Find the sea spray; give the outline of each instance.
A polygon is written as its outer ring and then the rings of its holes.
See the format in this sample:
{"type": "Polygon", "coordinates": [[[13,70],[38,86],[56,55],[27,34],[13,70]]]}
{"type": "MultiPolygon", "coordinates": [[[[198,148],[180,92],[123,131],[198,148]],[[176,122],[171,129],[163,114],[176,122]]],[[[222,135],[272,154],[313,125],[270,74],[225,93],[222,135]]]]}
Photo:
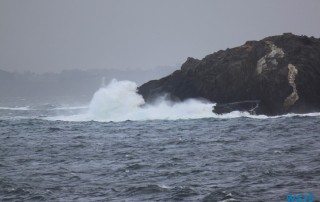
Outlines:
{"type": "Polygon", "coordinates": [[[163,96],[158,98],[154,103],[150,104],[146,103],[141,95],[137,93],[137,84],[130,81],[118,81],[114,78],[109,84],[100,88],[94,95],[90,103],[88,111],[85,113],[75,115],[52,117],[48,119],[53,120],[76,121],[100,121],[105,122],[114,121],[116,122],[130,120],[149,120],[164,119],[168,120],[185,119],[193,119],[213,117],[212,109],[213,105],[212,103],[202,100],[190,99],[183,102],[172,102],[168,100],[163,96]]]}
{"type": "Polygon", "coordinates": [[[118,81],[113,78],[109,85],[100,88],[94,95],[91,101],[88,114],[94,119],[103,120],[116,120],[121,119],[126,117],[124,116],[129,116],[133,113],[137,113],[141,105],[145,104],[144,100],[140,94],[136,94],[137,86],[134,82],[126,81],[118,81]]]}
{"type": "Polygon", "coordinates": [[[51,120],[74,121],[93,121],[108,122],[112,121],[117,122],[129,120],[137,121],[142,120],[166,120],[189,119],[212,118],[223,119],[227,119],[243,117],[262,119],[299,116],[319,116],[320,113],[300,114],[288,114],[286,115],[269,117],[264,115],[251,115],[247,112],[234,111],[226,114],[219,115],[212,112],[214,104],[204,100],[190,99],[180,102],[174,102],[167,100],[165,96],[160,96],[154,103],[146,103],[141,95],[137,93],[137,84],[130,81],[118,81],[114,79],[107,85],[103,85],[94,95],[87,110],[79,114],[73,115],[49,117],[45,119],[51,120]]]}
{"type": "Polygon", "coordinates": [[[128,81],[118,81],[114,79],[105,87],[100,88],[94,95],[90,105],[87,117],[92,120],[103,121],[114,121],[137,120],[162,119],[174,120],[175,119],[205,118],[213,116],[211,103],[192,99],[181,102],[175,103],[167,100],[163,97],[159,97],[153,104],[146,104],[142,96],[137,93],[137,86],[134,82],[128,81]]]}

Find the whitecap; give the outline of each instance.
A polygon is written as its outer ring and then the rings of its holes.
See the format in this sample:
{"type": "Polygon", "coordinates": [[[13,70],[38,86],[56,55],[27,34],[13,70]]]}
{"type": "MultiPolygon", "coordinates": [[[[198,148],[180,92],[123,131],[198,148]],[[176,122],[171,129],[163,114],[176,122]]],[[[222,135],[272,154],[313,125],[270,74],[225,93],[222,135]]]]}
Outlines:
{"type": "MultiPolygon", "coordinates": [[[[49,117],[46,119],[51,120],[74,121],[81,121],[118,122],[130,120],[136,121],[145,120],[168,120],[191,119],[213,118],[222,119],[230,119],[243,117],[257,119],[264,119],[284,117],[307,116],[320,116],[320,113],[298,114],[289,114],[276,116],[256,115],[252,115],[247,112],[234,111],[226,114],[216,114],[212,112],[212,110],[215,104],[204,100],[190,99],[180,102],[174,102],[167,100],[164,96],[160,97],[152,104],[146,103],[141,95],[137,93],[137,84],[130,81],[118,81],[114,78],[109,84],[100,88],[94,95],[89,106],[81,106],[81,109],[85,109],[85,112],[73,115],[49,117]]],[[[74,109],[71,107],[67,108],[61,108],[64,109],[74,109]]]]}

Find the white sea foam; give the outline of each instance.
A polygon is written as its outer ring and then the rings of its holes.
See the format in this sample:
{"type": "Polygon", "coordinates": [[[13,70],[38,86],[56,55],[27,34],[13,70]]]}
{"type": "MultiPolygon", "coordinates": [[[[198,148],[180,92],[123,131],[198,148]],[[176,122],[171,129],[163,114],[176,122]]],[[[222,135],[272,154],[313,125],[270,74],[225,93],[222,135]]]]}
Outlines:
{"type": "Polygon", "coordinates": [[[67,107],[69,106],[63,107],[52,107],[50,108],[46,106],[45,107],[41,106],[35,106],[29,107],[31,106],[26,106],[24,107],[0,107],[0,110],[6,110],[19,111],[23,111],[40,110],[76,110],[87,109],[90,107],[88,106],[73,106],[67,107]]]}
{"type": "Polygon", "coordinates": [[[24,106],[26,107],[0,107],[0,110],[18,110],[16,111],[24,110],[22,111],[26,110],[30,110],[30,107],[28,106],[24,106]]]}
{"type": "Polygon", "coordinates": [[[73,106],[59,107],[54,108],[51,110],[73,110],[88,109],[89,107],[90,106],[86,106],[82,105],[83,106],[73,106]]]}
{"type": "Polygon", "coordinates": [[[214,104],[212,103],[201,100],[191,99],[181,102],[172,102],[167,100],[163,97],[159,97],[157,101],[152,104],[146,104],[142,96],[137,93],[137,86],[134,82],[128,81],[118,81],[114,79],[107,85],[102,87],[95,93],[87,110],[85,113],[74,115],[53,117],[47,118],[50,120],[79,121],[98,121],[105,122],[114,121],[116,122],[130,120],[167,120],[188,119],[211,118],[219,118],[226,119],[244,117],[261,119],[298,116],[320,116],[320,113],[300,114],[302,115],[294,114],[286,114],[288,115],[270,117],[263,115],[250,115],[249,113],[236,111],[226,114],[220,115],[214,114],[212,111],[214,104]]]}
{"type": "Polygon", "coordinates": [[[192,119],[213,117],[212,109],[213,105],[212,103],[191,99],[182,102],[174,103],[167,100],[161,97],[153,104],[146,104],[142,96],[137,93],[137,86],[134,82],[128,81],[118,81],[114,79],[106,86],[101,88],[94,94],[87,112],[83,114],[68,116],[51,117],[50,119],[56,120],[77,121],[88,121],[92,120],[97,121],[114,121],[137,120],[146,120],[165,119],[169,120],[184,119],[192,119]]]}

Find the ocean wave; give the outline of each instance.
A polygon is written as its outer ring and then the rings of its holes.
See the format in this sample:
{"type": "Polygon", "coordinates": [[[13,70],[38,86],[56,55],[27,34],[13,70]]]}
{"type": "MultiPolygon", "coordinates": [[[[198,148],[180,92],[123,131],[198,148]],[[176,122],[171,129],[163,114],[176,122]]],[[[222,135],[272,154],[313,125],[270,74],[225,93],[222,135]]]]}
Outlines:
{"type": "MultiPolygon", "coordinates": [[[[164,96],[158,98],[153,104],[145,103],[144,99],[137,92],[137,84],[130,81],[118,81],[113,79],[110,84],[99,89],[94,95],[89,106],[87,108],[82,105],[82,109],[87,109],[86,112],[78,114],[63,116],[65,115],[51,117],[47,117],[47,120],[76,121],[81,121],[118,122],[130,120],[134,121],[157,120],[168,120],[191,119],[213,118],[220,119],[230,119],[243,117],[257,119],[263,119],[289,117],[320,116],[320,113],[296,114],[289,114],[277,116],[256,115],[252,115],[247,112],[234,111],[226,114],[216,114],[212,112],[212,110],[215,104],[207,101],[193,99],[189,99],[182,102],[174,102],[166,100],[164,96]]],[[[74,109],[69,107],[61,109],[74,109]]]]}
{"type": "Polygon", "coordinates": [[[0,107],[0,110],[8,110],[19,111],[24,110],[22,111],[30,110],[30,107],[28,106],[24,106],[26,107],[0,107]]]}

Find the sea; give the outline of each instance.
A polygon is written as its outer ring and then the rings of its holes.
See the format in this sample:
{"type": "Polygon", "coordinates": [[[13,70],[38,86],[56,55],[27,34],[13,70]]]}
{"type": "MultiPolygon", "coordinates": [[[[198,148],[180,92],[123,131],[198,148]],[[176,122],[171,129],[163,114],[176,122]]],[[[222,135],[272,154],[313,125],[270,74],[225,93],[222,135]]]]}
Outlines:
{"type": "Polygon", "coordinates": [[[257,116],[237,111],[218,116],[211,111],[215,104],[204,100],[189,99],[183,102],[175,103],[167,100],[165,95],[161,95],[154,103],[146,103],[137,92],[137,86],[134,82],[114,80],[97,90],[87,103],[70,102],[63,98],[48,99],[32,98],[0,98],[0,201],[79,201],[83,202],[96,201],[136,202],[147,201],[173,201],[234,202],[295,201],[308,202],[320,200],[320,113],[294,114],[270,117],[262,115],[257,116]]]}

